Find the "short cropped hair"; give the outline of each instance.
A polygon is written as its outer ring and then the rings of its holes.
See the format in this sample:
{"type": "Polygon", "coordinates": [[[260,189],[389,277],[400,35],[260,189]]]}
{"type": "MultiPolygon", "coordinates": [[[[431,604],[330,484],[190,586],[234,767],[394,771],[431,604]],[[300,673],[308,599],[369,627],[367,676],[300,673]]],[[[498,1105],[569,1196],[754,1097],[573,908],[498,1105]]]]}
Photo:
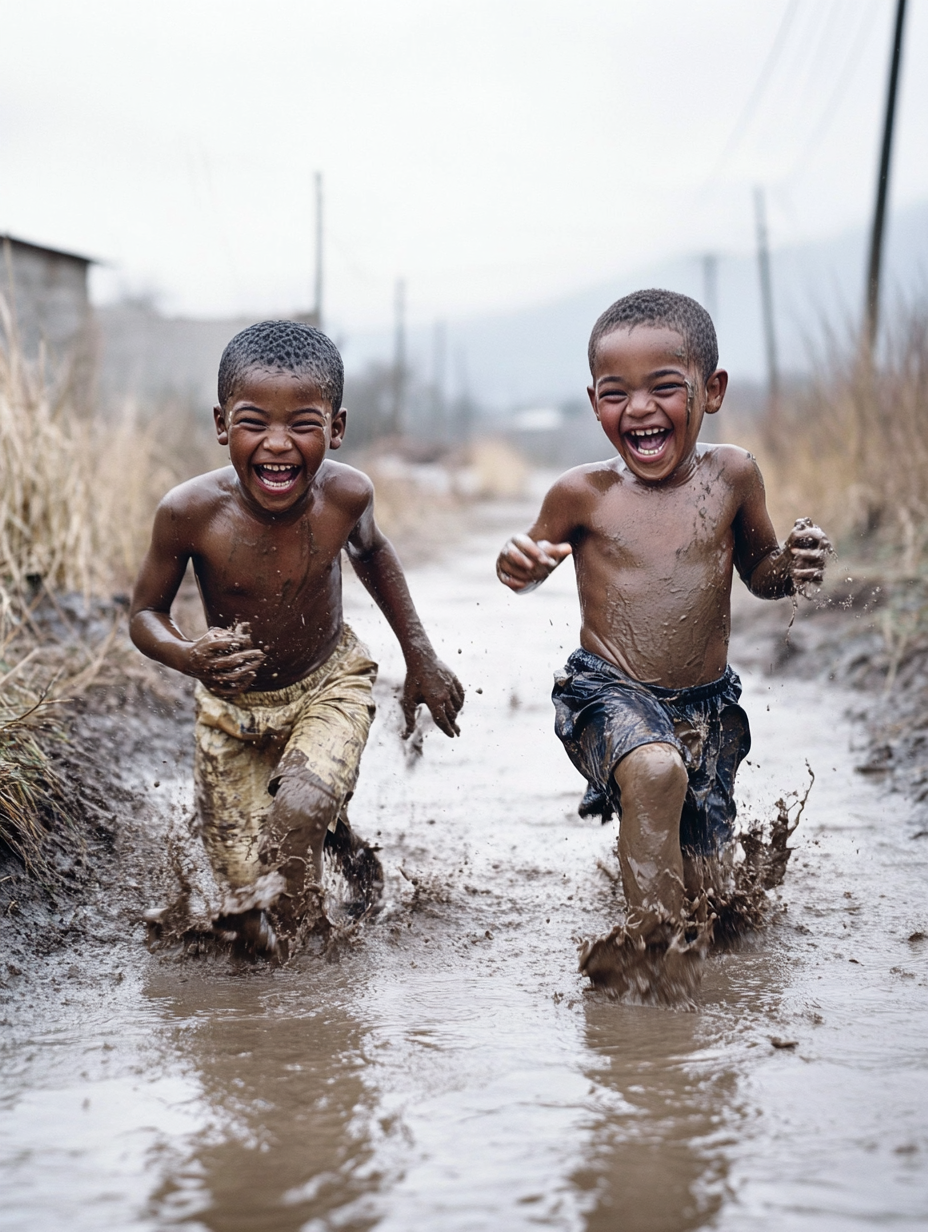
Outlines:
{"type": "Polygon", "coordinates": [[[675,330],[682,336],[688,361],[693,360],[702,371],[704,382],[716,370],[718,363],[718,346],[716,332],[710,315],[698,302],[685,295],[661,289],[648,289],[634,292],[616,301],[596,321],[589,340],[588,355],[591,374],[593,373],[598,345],[604,336],[618,328],[631,328],[638,325],[662,326],[675,330]]]}
{"type": "Polygon", "coordinates": [[[224,350],[220,361],[218,377],[218,396],[220,405],[224,406],[247,370],[258,368],[287,372],[311,378],[334,412],[341,408],[344,384],[343,362],[336,346],[321,330],[307,324],[290,320],[272,320],[251,325],[233,337],[224,350]]]}

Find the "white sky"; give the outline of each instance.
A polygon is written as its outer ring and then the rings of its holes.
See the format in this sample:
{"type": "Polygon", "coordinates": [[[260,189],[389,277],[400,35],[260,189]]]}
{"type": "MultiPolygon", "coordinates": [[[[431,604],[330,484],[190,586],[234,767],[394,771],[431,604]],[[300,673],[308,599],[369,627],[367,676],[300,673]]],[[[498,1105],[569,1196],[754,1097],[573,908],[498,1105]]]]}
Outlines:
{"type": "MultiPolygon", "coordinates": [[[[200,315],[283,312],[309,305],[312,281],[312,174],[323,171],[327,196],[327,319],[342,330],[375,327],[390,319],[395,277],[406,276],[411,319],[454,318],[538,302],[667,255],[708,250],[743,251],[752,245],[751,185],[766,183],[774,244],[824,237],[866,220],[871,209],[894,0],[307,0],[0,0],[0,231],[99,256],[113,265],[96,276],[98,295],[155,290],[166,310],[200,315]]],[[[927,198],[928,0],[910,0],[892,189],[897,205],[927,198]]]]}

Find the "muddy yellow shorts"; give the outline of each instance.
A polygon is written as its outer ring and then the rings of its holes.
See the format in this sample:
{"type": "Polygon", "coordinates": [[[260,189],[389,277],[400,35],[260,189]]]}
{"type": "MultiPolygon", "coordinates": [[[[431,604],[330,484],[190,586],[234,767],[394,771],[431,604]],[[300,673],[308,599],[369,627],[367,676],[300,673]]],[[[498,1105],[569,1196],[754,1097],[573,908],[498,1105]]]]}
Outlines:
{"type": "Polygon", "coordinates": [[[345,625],[339,644],[327,661],[298,683],[270,692],[245,692],[232,701],[218,697],[199,682],[196,687],[195,768],[196,799],[203,841],[217,879],[233,887],[247,886],[268,869],[259,864],[258,851],[264,823],[282,776],[299,771],[330,796],[340,812],[355,788],[360,760],[375,712],[372,691],[378,668],[354,633],[345,625]]]}

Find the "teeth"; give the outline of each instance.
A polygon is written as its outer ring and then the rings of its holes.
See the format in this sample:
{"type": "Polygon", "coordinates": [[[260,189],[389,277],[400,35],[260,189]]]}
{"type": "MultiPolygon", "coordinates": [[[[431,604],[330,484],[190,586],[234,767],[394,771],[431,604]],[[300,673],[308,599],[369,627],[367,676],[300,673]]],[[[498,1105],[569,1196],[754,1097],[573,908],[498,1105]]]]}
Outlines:
{"type": "Polygon", "coordinates": [[[631,435],[638,436],[648,436],[666,432],[668,430],[661,428],[651,428],[653,429],[637,430],[631,431],[631,435]]]}

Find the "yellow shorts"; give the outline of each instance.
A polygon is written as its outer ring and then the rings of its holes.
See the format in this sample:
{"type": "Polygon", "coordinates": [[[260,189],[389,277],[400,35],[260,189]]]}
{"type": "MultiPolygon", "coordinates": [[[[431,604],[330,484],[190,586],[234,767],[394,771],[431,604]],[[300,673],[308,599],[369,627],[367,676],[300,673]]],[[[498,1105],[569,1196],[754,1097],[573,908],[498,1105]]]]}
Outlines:
{"type": "Polygon", "coordinates": [[[196,685],[195,771],[196,799],[203,841],[217,880],[233,887],[248,886],[268,870],[259,862],[258,851],[264,823],[282,776],[298,771],[327,793],[337,805],[336,817],[354,791],[360,760],[375,712],[372,691],[378,668],[353,632],[345,625],[339,642],[329,659],[300,682],[276,691],[243,693],[232,702],[216,696],[201,683],[196,685]]]}

